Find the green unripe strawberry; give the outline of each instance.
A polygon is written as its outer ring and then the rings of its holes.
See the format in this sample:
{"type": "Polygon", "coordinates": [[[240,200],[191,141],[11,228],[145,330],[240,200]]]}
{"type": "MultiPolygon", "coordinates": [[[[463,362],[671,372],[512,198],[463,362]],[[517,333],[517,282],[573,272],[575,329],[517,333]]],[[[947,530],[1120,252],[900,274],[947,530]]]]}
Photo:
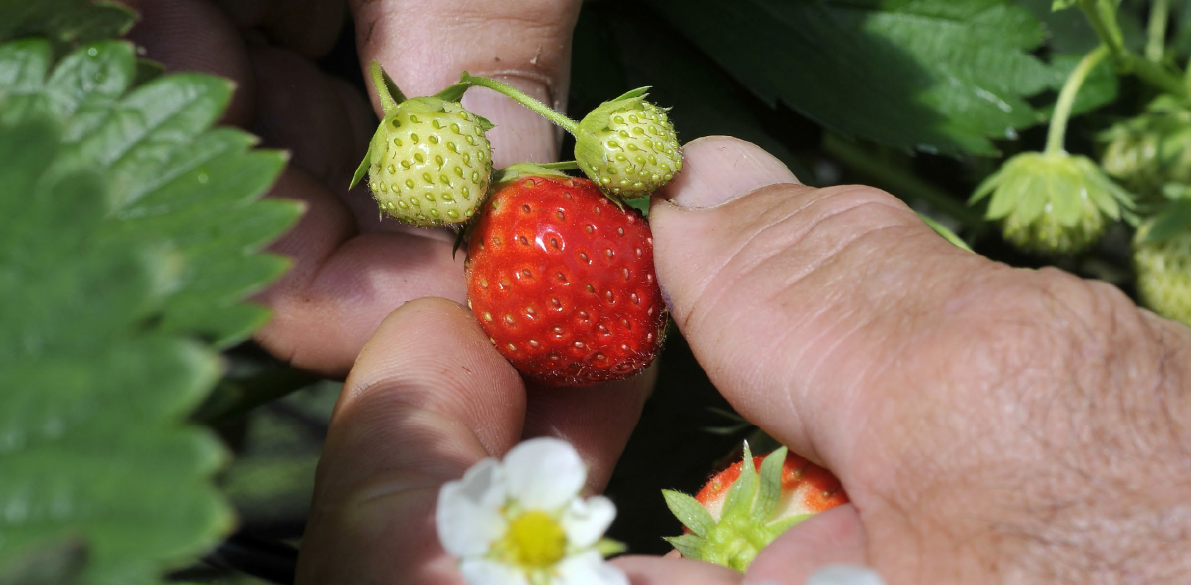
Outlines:
{"type": "Polygon", "coordinates": [[[1155,241],[1149,237],[1156,223],[1152,219],[1139,229],[1134,243],[1133,258],[1136,273],[1138,294],[1142,304],[1164,317],[1191,325],[1191,229],[1184,229],[1169,237],[1155,241]]]}
{"type": "Polygon", "coordinates": [[[1064,255],[1080,253],[1100,238],[1110,222],[1120,218],[1122,209],[1132,207],[1132,196],[1115,184],[1088,158],[1060,152],[1028,152],[1013,157],[978,187],[971,202],[990,196],[986,219],[1001,220],[1004,238],[1021,249],[1046,255],[1064,255]]]}
{"type": "Polygon", "coordinates": [[[389,215],[403,222],[422,226],[460,223],[472,217],[487,191],[492,171],[491,146],[485,135],[488,125],[479,117],[463,109],[459,104],[432,97],[420,97],[405,101],[385,117],[373,138],[369,153],[369,187],[380,208],[389,215]]]}
{"type": "Polygon", "coordinates": [[[644,100],[646,88],[640,88],[599,106],[579,122],[576,137],[575,157],[584,173],[606,193],[628,199],[648,196],[673,178],[682,167],[681,148],[666,111],[644,100]]]}
{"type": "Polygon", "coordinates": [[[665,110],[644,100],[648,87],[638,88],[602,104],[578,122],[567,117],[512,86],[487,78],[470,76],[465,72],[461,78],[461,85],[477,85],[498,91],[553,122],[573,135],[576,141],[575,156],[579,167],[605,195],[615,199],[629,199],[646,197],[670,181],[683,167],[682,151],[673,126],[665,110]]]}
{"type": "Polygon", "coordinates": [[[1104,169],[1135,193],[1151,202],[1161,200],[1161,187],[1168,183],[1191,184],[1191,113],[1180,103],[1172,103],[1167,99],[1158,99],[1143,114],[1115,125],[1100,137],[1108,143],[1102,158],[1104,169]]]}
{"type": "Polygon", "coordinates": [[[391,87],[375,64],[374,80],[385,104],[385,114],[370,143],[368,152],[351,185],[359,181],[366,169],[369,177],[368,185],[381,211],[402,222],[423,227],[463,223],[473,216],[488,190],[492,172],[491,146],[484,133],[493,127],[487,120],[466,110],[458,102],[463,90],[458,86],[453,86],[435,96],[418,97],[398,102],[389,97],[391,87]]]}

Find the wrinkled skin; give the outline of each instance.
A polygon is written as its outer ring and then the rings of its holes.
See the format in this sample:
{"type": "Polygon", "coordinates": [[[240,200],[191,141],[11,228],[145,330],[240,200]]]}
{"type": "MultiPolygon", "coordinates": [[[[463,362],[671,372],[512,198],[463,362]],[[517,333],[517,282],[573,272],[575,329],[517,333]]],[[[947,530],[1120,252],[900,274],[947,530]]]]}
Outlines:
{"type": "MultiPolygon", "coordinates": [[[[759,555],[744,580],[799,584],[817,567],[830,562],[867,563],[892,583],[1184,583],[1191,579],[1191,408],[1188,395],[1191,331],[1138,309],[1116,289],[1053,270],[1016,270],[952,248],[889,194],[865,187],[808,188],[755,145],[714,137],[687,146],[685,170],[653,202],[656,271],[677,323],[712,380],[738,411],[788,446],[837,472],[853,501],[798,525],[759,555]]],[[[366,192],[344,190],[373,129],[365,98],[314,68],[310,58],[326,52],[341,27],[342,6],[330,0],[140,0],[146,19],[132,35],[172,69],[209,70],[236,79],[239,89],[226,121],[261,133],[267,145],[291,149],[295,156],[272,195],[306,201],[309,213],[274,249],[295,259],[295,269],[259,298],[276,309],[276,318],[257,338],[264,347],[296,366],[333,376],[351,372],[332,420],[299,569],[300,585],[460,582],[432,535],[435,490],[483,456],[502,454],[523,437],[548,434],[572,440],[591,466],[589,489],[605,483],[639,412],[649,378],[598,392],[530,393],[463,307],[462,259],[451,260],[449,234],[381,223],[366,192]]],[[[578,2],[361,0],[352,5],[362,62],[379,57],[408,95],[431,94],[463,71],[502,78],[549,102],[564,101],[570,38],[578,2]]],[[[497,165],[557,157],[556,131],[516,105],[475,91],[464,104],[499,125],[491,134],[497,165]]],[[[636,584],[739,583],[741,574],[685,559],[630,556],[615,560],[636,584]]]]}

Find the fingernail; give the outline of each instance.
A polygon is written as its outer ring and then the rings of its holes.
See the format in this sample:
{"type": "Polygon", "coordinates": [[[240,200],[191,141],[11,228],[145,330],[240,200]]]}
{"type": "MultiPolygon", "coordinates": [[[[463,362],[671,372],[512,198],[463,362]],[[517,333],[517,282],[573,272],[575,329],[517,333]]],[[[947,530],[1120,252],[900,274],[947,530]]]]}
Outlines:
{"type": "MultiPolygon", "coordinates": [[[[486,134],[492,145],[494,167],[499,168],[522,162],[552,162],[557,160],[561,135],[554,125],[540,115],[522,106],[506,96],[485,88],[472,88],[465,95],[462,102],[465,108],[490,120],[496,127],[486,134]]],[[[517,88],[544,103],[550,104],[550,97],[544,84],[520,77],[495,75],[491,77],[517,88]]]]}
{"type": "Polygon", "coordinates": [[[695,140],[684,146],[684,167],[674,180],[660,191],[660,195],[676,205],[688,208],[700,208],[716,206],[763,187],[775,184],[801,184],[794,174],[778,159],[752,143],[726,136],[712,136],[695,140]]]}
{"type": "Polygon", "coordinates": [[[875,571],[866,567],[853,565],[829,565],[816,570],[808,579],[805,585],[884,585],[884,582],[875,571]]]}

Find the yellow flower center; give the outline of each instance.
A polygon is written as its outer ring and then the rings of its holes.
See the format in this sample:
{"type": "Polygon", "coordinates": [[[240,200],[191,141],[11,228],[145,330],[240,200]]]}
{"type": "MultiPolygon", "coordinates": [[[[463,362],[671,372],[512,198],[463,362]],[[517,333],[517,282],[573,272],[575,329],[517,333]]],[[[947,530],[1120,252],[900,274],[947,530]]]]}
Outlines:
{"type": "Polygon", "coordinates": [[[555,565],[564,558],[567,541],[566,533],[556,520],[543,511],[527,511],[510,522],[506,535],[499,547],[505,558],[514,563],[529,568],[545,568],[555,565]]]}

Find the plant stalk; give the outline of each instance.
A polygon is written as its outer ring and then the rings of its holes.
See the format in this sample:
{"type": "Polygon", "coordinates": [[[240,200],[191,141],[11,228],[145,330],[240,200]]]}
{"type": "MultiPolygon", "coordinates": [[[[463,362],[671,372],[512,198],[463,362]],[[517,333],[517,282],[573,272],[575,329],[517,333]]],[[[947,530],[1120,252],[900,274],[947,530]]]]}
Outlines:
{"type": "Polygon", "coordinates": [[[1153,62],[1160,63],[1164,57],[1165,49],[1165,37],[1169,12],[1169,0],[1154,0],[1151,6],[1149,17],[1147,33],[1148,38],[1145,53],[1146,58],[1153,62]]]}
{"type": "Polygon", "coordinates": [[[1191,100],[1191,93],[1181,75],[1173,73],[1158,62],[1143,58],[1130,51],[1124,44],[1123,35],[1116,17],[1117,5],[1111,0],[1080,0],[1079,5],[1089,23],[1097,33],[1103,44],[1107,46],[1119,70],[1133,74],[1143,81],[1184,100],[1191,100]]]}
{"type": "Polygon", "coordinates": [[[525,107],[541,115],[573,135],[578,132],[578,123],[512,86],[489,78],[472,76],[464,73],[460,81],[464,84],[485,87],[509,97],[525,107]]]}
{"type": "Polygon", "coordinates": [[[1075,99],[1089,72],[1109,54],[1108,46],[1102,44],[1082,58],[1078,64],[1068,77],[1060,91],[1057,103],[1049,125],[1045,151],[1048,155],[1062,152],[1067,125],[1075,99]]]}
{"type": "MultiPolygon", "coordinates": [[[[383,112],[387,114],[393,111],[399,104],[390,91],[389,85],[389,81],[383,71],[378,60],[373,60],[369,66],[370,77],[381,102],[383,112]]],[[[402,103],[405,101],[405,96],[398,91],[398,97],[402,103]]]]}

